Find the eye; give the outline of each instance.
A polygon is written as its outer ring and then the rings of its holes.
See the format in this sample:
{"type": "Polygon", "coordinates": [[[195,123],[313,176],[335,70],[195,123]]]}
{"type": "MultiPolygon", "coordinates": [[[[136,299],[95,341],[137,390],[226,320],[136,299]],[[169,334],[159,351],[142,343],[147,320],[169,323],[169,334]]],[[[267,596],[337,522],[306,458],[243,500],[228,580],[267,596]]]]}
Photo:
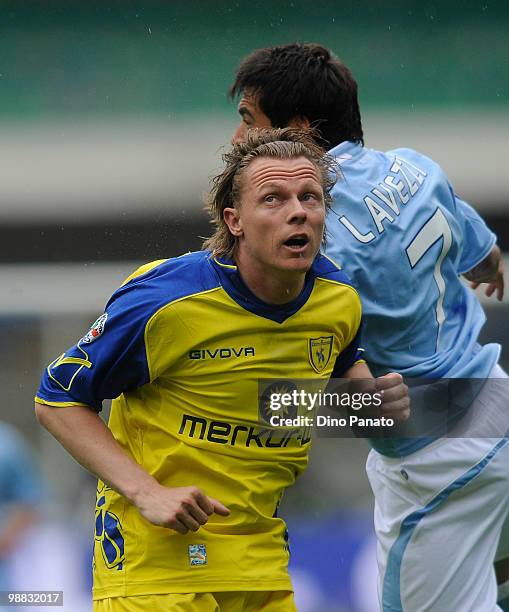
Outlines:
{"type": "Polygon", "coordinates": [[[271,204],[275,202],[276,202],[277,198],[278,197],[273,194],[270,194],[264,197],[264,202],[271,204]]]}
{"type": "Polygon", "coordinates": [[[302,196],[301,200],[305,202],[321,202],[321,198],[318,194],[311,192],[307,192],[302,196]]]}

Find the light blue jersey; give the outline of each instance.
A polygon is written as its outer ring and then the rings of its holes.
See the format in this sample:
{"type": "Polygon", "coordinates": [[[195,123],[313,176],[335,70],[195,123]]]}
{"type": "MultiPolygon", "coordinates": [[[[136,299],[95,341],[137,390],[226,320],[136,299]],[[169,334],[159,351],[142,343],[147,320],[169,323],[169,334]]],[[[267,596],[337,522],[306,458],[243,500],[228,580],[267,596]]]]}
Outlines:
{"type": "MultiPolygon", "coordinates": [[[[365,148],[353,142],[343,142],[330,152],[339,162],[343,174],[333,189],[333,206],[327,220],[327,255],[340,264],[361,294],[364,324],[362,335],[365,358],[376,376],[395,370],[406,377],[439,378],[487,378],[498,360],[500,351],[499,344],[478,345],[478,337],[485,320],[485,315],[474,293],[461,282],[459,275],[472,269],[488,255],[497,240],[473,208],[456,196],[441,168],[429,158],[410,149],[397,149],[385,153],[365,148]]],[[[424,429],[419,436],[408,430],[409,437],[394,439],[372,439],[371,443],[380,453],[391,456],[405,456],[432,442],[439,434],[433,429],[424,429]]],[[[459,413],[445,419],[461,417],[459,413]]]]}
{"type": "Polygon", "coordinates": [[[470,270],[487,256],[496,242],[496,237],[472,208],[456,196],[441,168],[429,158],[410,149],[396,149],[385,153],[365,148],[353,142],[343,142],[330,152],[339,162],[343,174],[333,190],[333,207],[327,219],[327,255],[339,263],[358,289],[362,299],[364,320],[363,343],[366,358],[376,376],[395,370],[406,376],[436,378],[486,378],[498,360],[500,349],[498,344],[479,345],[477,339],[485,320],[485,315],[474,293],[460,282],[459,275],[470,270]]]}

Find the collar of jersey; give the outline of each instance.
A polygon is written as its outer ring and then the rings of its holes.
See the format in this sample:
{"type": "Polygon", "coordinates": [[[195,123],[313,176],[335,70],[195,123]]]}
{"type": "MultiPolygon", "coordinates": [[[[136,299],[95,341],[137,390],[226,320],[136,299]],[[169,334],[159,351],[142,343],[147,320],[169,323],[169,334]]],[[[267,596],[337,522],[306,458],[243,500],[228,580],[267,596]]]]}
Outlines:
{"type": "Polygon", "coordinates": [[[346,141],[341,143],[329,151],[329,154],[337,159],[339,158],[339,161],[347,161],[352,158],[358,156],[363,150],[362,144],[351,141],[346,141]]]}
{"type": "Polygon", "coordinates": [[[217,258],[211,257],[210,261],[219,277],[223,288],[230,297],[240,306],[246,310],[254,314],[278,323],[282,323],[297,312],[307,301],[311,294],[313,288],[315,275],[313,272],[313,266],[306,276],[304,287],[298,297],[292,301],[285,304],[278,305],[268,304],[257,297],[247,286],[242,279],[234,261],[226,258],[217,258]]]}

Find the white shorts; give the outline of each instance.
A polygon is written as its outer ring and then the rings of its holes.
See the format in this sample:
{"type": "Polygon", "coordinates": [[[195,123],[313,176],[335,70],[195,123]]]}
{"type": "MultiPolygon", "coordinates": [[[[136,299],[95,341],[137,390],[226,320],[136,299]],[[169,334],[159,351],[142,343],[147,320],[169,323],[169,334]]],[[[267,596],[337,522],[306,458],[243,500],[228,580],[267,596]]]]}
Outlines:
{"type": "MultiPolygon", "coordinates": [[[[372,450],[368,456],[367,472],[375,498],[375,528],[378,542],[377,555],[379,571],[379,599],[382,612],[493,612],[500,609],[496,606],[497,588],[493,565],[500,536],[509,513],[509,438],[479,438],[443,438],[402,459],[388,458],[372,450]]],[[[489,394],[484,389],[476,399],[476,412],[483,414],[509,409],[508,382],[490,381],[489,394]]],[[[508,378],[497,365],[490,375],[494,378],[508,378]]],[[[500,558],[507,555],[501,545],[500,558]]]]}

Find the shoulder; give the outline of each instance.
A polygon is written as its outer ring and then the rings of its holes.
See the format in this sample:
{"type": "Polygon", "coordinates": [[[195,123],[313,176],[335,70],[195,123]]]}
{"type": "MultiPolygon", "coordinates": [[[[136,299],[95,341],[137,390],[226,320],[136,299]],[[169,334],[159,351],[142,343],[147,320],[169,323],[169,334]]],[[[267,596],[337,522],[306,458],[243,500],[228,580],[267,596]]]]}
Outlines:
{"type": "Polygon", "coordinates": [[[411,164],[415,164],[419,169],[428,171],[443,172],[439,164],[430,157],[413,149],[404,147],[400,147],[385,152],[389,156],[411,164]]]}
{"type": "Polygon", "coordinates": [[[338,285],[338,287],[344,288],[358,295],[354,285],[346,273],[341,268],[341,266],[328,256],[320,253],[315,260],[311,270],[311,272],[316,279],[327,281],[332,284],[338,285]]]}
{"type": "Polygon", "coordinates": [[[362,306],[360,297],[350,278],[344,273],[336,262],[325,255],[319,254],[315,260],[312,271],[315,276],[314,292],[316,291],[317,300],[316,306],[323,305],[323,310],[316,310],[317,318],[323,317],[323,321],[329,320],[335,328],[341,330],[342,337],[348,337],[347,345],[359,328],[362,315],[362,306]]]}
{"type": "Polygon", "coordinates": [[[134,304],[139,303],[156,305],[171,302],[207,291],[220,286],[220,282],[210,263],[210,253],[206,251],[191,252],[178,257],[156,261],[142,265],[127,278],[122,285],[113,295],[108,305],[120,300],[126,303],[134,304]]]}
{"type": "Polygon", "coordinates": [[[181,300],[211,291],[222,286],[210,262],[210,252],[203,251],[190,253],[174,258],[144,264],[126,279],[120,288],[116,290],[107,302],[105,312],[85,338],[90,342],[89,334],[98,326],[96,336],[101,334],[107,321],[110,329],[113,325],[113,321],[117,322],[115,327],[121,332],[127,330],[131,332],[143,330],[156,313],[166,311],[169,306],[181,300]]]}

